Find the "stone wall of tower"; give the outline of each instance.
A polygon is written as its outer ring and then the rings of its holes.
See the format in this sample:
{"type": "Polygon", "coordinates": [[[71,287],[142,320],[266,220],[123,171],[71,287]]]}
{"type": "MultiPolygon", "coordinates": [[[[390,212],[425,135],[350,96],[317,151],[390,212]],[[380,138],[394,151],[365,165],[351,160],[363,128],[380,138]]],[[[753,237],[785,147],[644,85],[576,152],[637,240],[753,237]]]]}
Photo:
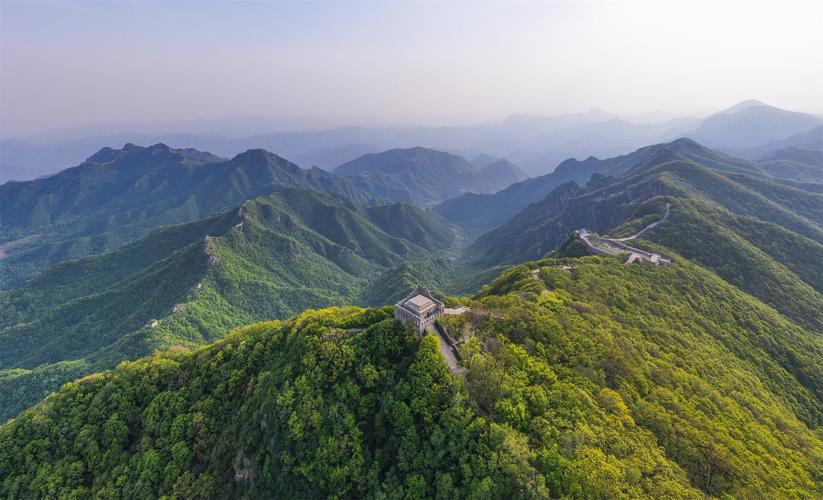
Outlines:
{"type": "Polygon", "coordinates": [[[410,294],[395,305],[395,309],[394,316],[397,320],[411,323],[418,333],[423,333],[428,327],[433,326],[437,318],[444,312],[445,308],[444,304],[433,296],[431,294],[425,286],[418,285],[410,294]],[[434,302],[435,306],[433,311],[430,310],[421,317],[408,310],[404,305],[406,301],[417,295],[422,295],[434,302]]]}

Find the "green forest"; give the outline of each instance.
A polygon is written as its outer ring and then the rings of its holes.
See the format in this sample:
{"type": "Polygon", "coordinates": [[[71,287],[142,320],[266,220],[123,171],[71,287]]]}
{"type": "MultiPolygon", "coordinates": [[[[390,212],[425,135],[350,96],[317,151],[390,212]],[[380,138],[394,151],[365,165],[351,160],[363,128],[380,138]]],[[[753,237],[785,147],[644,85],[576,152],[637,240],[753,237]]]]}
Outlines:
{"type": "Polygon", "coordinates": [[[456,236],[450,227],[435,214],[402,203],[368,207],[341,198],[303,189],[286,189],[251,201],[216,217],[155,230],[144,238],[114,252],[61,263],[23,286],[0,293],[0,419],[5,421],[69,381],[94,371],[112,368],[120,361],[141,357],[179,344],[191,348],[222,338],[231,328],[257,321],[288,318],[305,309],[356,303],[385,304],[405,293],[413,278],[391,273],[394,286],[370,286],[389,270],[448,250],[456,236]]]}
{"type": "Polygon", "coordinates": [[[305,312],[288,321],[261,323],[239,328],[217,343],[193,351],[180,347],[75,381],[0,428],[0,495],[5,497],[208,498],[235,496],[259,497],[510,498],[563,497],[724,497],[819,498],[823,442],[818,430],[823,422],[823,340],[702,268],[684,261],[664,268],[625,266],[620,258],[584,257],[576,259],[546,259],[510,268],[471,297],[452,297],[449,302],[470,307],[468,314],[443,317],[442,323],[459,342],[466,375],[453,377],[438,352],[436,336],[421,337],[391,318],[391,309],[334,308],[305,312]]]}

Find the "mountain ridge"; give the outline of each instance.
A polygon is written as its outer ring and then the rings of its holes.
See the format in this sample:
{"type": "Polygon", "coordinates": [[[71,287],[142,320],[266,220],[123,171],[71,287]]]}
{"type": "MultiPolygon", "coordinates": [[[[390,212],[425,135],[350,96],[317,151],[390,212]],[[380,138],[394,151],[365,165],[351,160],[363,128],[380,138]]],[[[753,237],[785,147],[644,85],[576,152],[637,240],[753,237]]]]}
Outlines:
{"type": "Polygon", "coordinates": [[[129,143],[123,149],[102,148],[85,163],[48,178],[22,183],[8,183],[0,186],[0,244],[4,243],[11,248],[0,262],[0,289],[19,284],[57,262],[115,249],[162,225],[179,223],[213,215],[243,201],[287,187],[312,189],[322,192],[345,196],[359,202],[377,202],[388,199],[408,201],[408,194],[401,189],[358,177],[347,179],[316,168],[305,169],[263,149],[251,149],[227,161],[192,149],[173,149],[163,144],[143,148],[129,143]]]}
{"type": "Polygon", "coordinates": [[[218,338],[226,328],[257,320],[287,317],[306,308],[356,302],[372,280],[386,270],[409,260],[423,260],[448,249],[456,236],[449,226],[433,214],[402,204],[373,207],[360,206],[347,199],[304,189],[286,189],[251,201],[212,218],[164,228],[114,252],[59,264],[24,286],[0,293],[0,390],[0,418],[4,419],[64,382],[96,368],[108,368],[125,359],[175,345],[195,346],[218,338]],[[24,397],[12,388],[29,388],[24,397]]]}
{"type": "MultiPolygon", "coordinates": [[[[563,162],[549,175],[531,178],[493,194],[468,194],[442,203],[433,209],[438,213],[467,231],[471,236],[478,237],[502,224],[532,203],[539,202],[554,189],[565,182],[574,181],[581,185],[591,181],[594,175],[597,179],[630,175],[632,171],[647,163],[658,164],[665,154],[674,154],[723,172],[738,173],[767,178],[771,181],[783,183],[806,182],[817,180],[817,167],[809,164],[784,165],[773,162],[755,162],[735,157],[708,148],[689,138],[683,137],[670,142],[646,146],[627,154],[601,160],[593,156],[580,160],[570,158],[563,162]]],[[[816,186],[808,185],[804,189],[814,190],[816,186]]]]}
{"type": "MultiPolygon", "coordinates": [[[[589,155],[612,156],[636,149],[646,144],[669,141],[679,136],[690,135],[700,124],[701,118],[662,116],[625,116],[594,110],[588,112],[551,116],[514,115],[502,120],[463,126],[441,127],[390,126],[380,127],[344,127],[271,132],[250,130],[243,136],[222,136],[186,128],[185,123],[174,129],[158,131],[127,129],[114,133],[89,132],[87,136],[74,134],[34,138],[31,142],[8,139],[0,140],[0,156],[4,159],[0,171],[0,184],[8,179],[25,180],[53,174],[61,168],[78,163],[91,151],[112,143],[136,142],[149,143],[163,142],[194,147],[214,152],[220,156],[231,157],[250,148],[259,147],[278,152],[302,165],[317,165],[328,170],[362,154],[395,148],[422,146],[443,150],[460,151],[471,157],[483,154],[511,160],[533,176],[545,175],[560,162],[569,157],[585,157],[589,155]]],[[[745,157],[733,143],[711,145],[745,157]]],[[[767,134],[763,143],[782,138],[767,134]]]]}
{"type": "Polygon", "coordinates": [[[572,231],[584,228],[601,234],[616,231],[619,236],[638,230],[640,222],[661,215],[664,203],[672,205],[672,218],[634,242],[642,246],[645,240],[661,244],[707,266],[732,284],[770,304],[790,318],[816,331],[823,331],[823,316],[813,311],[823,310],[823,288],[818,271],[823,265],[823,198],[820,193],[760,176],[756,170],[745,174],[733,164],[705,162],[700,164],[663,147],[623,177],[607,179],[581,187],[575,181],[558,187],[543,200],[531,204],[504,224],[480,237],[467,248],[464,255],[476,267],[515,263],[541,257],[558,248],[572,231]],[[802,259],[794,249],[804,248],[802,259]]]}

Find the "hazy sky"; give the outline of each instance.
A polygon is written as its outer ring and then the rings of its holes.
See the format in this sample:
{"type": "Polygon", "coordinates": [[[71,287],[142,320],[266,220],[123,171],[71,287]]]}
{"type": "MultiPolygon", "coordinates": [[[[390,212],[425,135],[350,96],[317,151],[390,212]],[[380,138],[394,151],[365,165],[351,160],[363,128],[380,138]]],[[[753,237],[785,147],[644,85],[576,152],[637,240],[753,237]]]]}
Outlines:
{"type": "Polygon", "coordinates": [[[725,2],[676,1],[672,2],[394,2],[126,2],[122,1],[17,3],[0,0],[0,126],[5,137],[90,123],[171,120],[237,115],[320,117],[330,123],[398,122],[413,123],[461,123],[500,118],[512,113],[552,114],[598,108],[624,114],[666,109],[678,112],[709,112],[752,97],[788,109],[823,112],[823,1],[725,2]]]}

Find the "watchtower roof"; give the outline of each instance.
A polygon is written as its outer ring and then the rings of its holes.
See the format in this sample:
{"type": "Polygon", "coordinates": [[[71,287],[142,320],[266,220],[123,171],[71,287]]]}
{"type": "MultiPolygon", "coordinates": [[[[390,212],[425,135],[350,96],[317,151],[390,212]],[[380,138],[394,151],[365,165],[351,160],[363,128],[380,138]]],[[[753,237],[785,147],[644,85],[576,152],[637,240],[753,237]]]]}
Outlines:
{"type": "Polygon", "coordinates": [[[407,303],[415,307],[416,309],[421,310],[433,305],[435,304],[428,298],[420,294],[408,300],[407,303]]]}
{"type": "Polygon", "coordinates": [[[433,306],[441,308],[443,307],[443,303],[434,297],[425,286],[417,285],[411,293],[395,304],[395,306],[409,310],[411,312],[419,312],[433,306]]]}

